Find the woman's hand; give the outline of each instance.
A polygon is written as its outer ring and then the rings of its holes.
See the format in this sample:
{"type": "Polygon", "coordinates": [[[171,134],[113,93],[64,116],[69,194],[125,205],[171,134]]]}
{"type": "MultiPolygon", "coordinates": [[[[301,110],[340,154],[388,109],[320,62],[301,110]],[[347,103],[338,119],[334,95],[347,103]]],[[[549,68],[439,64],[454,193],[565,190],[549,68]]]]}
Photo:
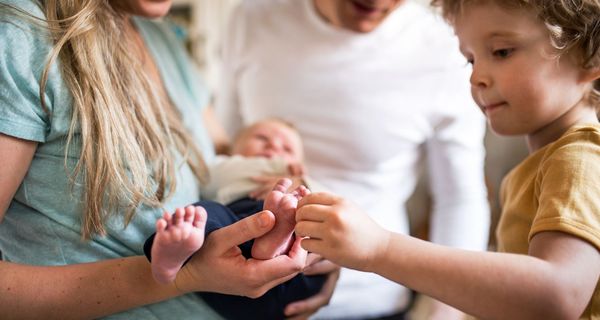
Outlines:
{"type": "Polygon", "coordinates": [[[322,307],[328,305],[333,294],[340,272],[340,267],[327,260],[323,259],[319,254],[310,253],[307,259],[307,266],[303,272],[306,275],[312,275],[327,274],[327,279],[320,292],[306,299],[294,302],[287,305],[284,312],[287,317],[291,320],[307,319],[318,311],[322,307]]]}
{"type": "Polygon", "coordinates": [[[372,219],[353,204],[339,197],[324,193],[313,193],[302,198],[299,202],[296,217],[297,224],[295,229],[297,236],[308,237],[302,240],[302,247],[310,252],[317,253],[339,265],[363,271],[369,271],[377,259],[384,257],[391,237],[391,233],[377,225],[372,219]]]}
{"type": "Polygon", "coordinates": [[[215,231],[206,238],[203,246],[181,270],[175,281],[177,288],[183,292],[204,291],[243,296],[254,298],[260,297],[271,288],[290,279],[299,273],[305,265],[307,254],[300,246],[300,237],[294,243],[288,255],[282,255],[269,260],[246,259],[241,253],[238,245],[255,238],[259,237],[272,229],[275,222],[275,216],[269,211],[264,211],[239,221],[231,225],[215,231]]]}

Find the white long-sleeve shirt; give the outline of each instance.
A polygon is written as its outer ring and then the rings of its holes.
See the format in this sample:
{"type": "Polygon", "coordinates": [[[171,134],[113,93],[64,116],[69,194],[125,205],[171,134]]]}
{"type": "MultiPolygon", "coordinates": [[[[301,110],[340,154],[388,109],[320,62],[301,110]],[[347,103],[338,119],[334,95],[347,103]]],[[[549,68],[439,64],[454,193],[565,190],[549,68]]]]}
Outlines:
{"type": "MultiPolygon", "coordinates": [[[[241,127],[268,117],[282,118],[296,125],[304,141],[307,171],[331,191],[352,200],[371,215],[381,226],[400,233],[409,233],[405,202],[415,188],[419,163],[425,160],[430,179],[433,207],[430,235],[432,241],[451,246],[472,249],[485,249],[488,237],[489,211],[483,174],[485,120],[471,100],[468,80],[470,69],[459,52],[457,41],[443,20],[426,9],[409,1],[398,8],[373,33],[359,34],[332,26],[320,18],[311,0],[250,0],[242,3],[233,16],[224,49],[223,82],[217,100],[217,115],[231,135],[241,127]]],[[[379,276],[344,269],[330,304],[317,314],[317,318],[365,318],[395,313],[406,307],[409,297],[406,289],[379,276]]]]}

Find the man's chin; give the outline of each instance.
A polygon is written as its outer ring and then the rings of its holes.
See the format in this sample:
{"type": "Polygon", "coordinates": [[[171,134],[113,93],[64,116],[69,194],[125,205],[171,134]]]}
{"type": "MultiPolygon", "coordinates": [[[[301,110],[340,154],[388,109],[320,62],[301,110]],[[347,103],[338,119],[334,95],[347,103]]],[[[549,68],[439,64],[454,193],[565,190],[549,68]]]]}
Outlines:
{"type": "Polygon", "coordinates": [[[373,22],[367,21],[362,21],[357,23],[347,24],[344,27],[344,28],[357,33],[367,33],[371,32],[377,28],[380,24],[380,23],[373,22]]]}

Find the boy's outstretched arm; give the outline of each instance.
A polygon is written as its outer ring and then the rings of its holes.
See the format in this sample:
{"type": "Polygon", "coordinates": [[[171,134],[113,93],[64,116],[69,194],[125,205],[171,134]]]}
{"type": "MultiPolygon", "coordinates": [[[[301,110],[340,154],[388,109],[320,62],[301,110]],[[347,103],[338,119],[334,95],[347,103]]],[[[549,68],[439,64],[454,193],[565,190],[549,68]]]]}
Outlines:
{"type": "Polygon", "coordinates": [[[478,317],[489,319],[576,319],[582,314],[592,295],[600,274],[600,255],[597,248],[579,238],[558,232],[545,232],[537,234],[531,241],[529,255],[485,252],[475,252],[445,247],[403,235],[391,233],[382,228],[352,204],[338,197],[322,193],[316,193],[303,198],[299,203],[296,231],[298,235],[311,237],[303,240],[303,247],[343,266],[365,271],[373,272],[423,293],[478,317]]]}

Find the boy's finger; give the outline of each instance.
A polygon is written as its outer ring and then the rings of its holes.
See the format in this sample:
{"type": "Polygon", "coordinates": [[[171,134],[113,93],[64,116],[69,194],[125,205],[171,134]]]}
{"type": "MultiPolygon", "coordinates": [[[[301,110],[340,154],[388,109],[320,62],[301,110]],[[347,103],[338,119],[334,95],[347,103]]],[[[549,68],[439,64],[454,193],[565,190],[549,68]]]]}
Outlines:
{"type": "MultiPolygon", "coordinates": [[[[331,213],[331,207],[326,205],[316,204],[303,205],[301,208],[300,205],[296,211],[296,221],[298,222],[305,221],[324,222],[331,213]]],[[[304,197],[298,202],[302,202],[306,197],[304,197]]]]}
{"type": "Polygon", "coordinates": [[[298,236],[303,237],[309,237],[313,239],[322,239],[327,231],[323,226],[323,224],[319,222],[307,221],[301,221],[296,224],[295,228],[295,232],[298,236]]]}
{"type": "Polygon", "coordinates": [[[298,206],[300,207],[311,204],[332,205],[339,202],[341,198],[332,194],[323,192],[318,192],[316,193],[312,193],[303,197],[303,199],[299,202],[298,206]]]}
{"type": "Polygon", "coordinates": [[[323,240],[310,238],[306,238],[302,240],[301,244],[302,248],[303,248],[309,252],[313,252],[321,254],[323,254],[323,250],[322,249],[324,244],[323,240]]]}

